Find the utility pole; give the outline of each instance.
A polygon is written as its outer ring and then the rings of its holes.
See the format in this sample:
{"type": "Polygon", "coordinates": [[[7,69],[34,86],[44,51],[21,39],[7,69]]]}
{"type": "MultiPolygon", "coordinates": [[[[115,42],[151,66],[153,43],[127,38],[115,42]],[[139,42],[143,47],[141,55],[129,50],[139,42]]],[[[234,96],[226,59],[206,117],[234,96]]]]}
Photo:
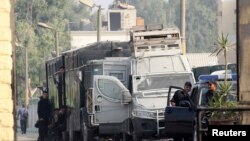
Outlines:
{"type": "Polygon", "coordinates": [[[27,107],[29,103],[28,99],[29,101],[29,89],[28,91],[29,86],[27,85],[29,85],[28,80],[29,79],[28,72],[28,66],[29,68],[28,59],[28,51],[27,47],[24,47],[25,51],[25,104],[27,107]]]}
{"type": "Polygon", "coordinates": [[[98,7],[98,10],[97,23],[98,21],[97,26],[97,41],[99,44],[100,40],[101,35],[100,37],[101,27],[102,23],[100,22],[102,21],[101,18],[101,5],[98,5],[100,6],[96,6],[98,7]]]}
{"type": "Polygon", "coordinates": [[[28,70],[29,66],[28,61],[28,48],[20,44],[16,43],[16,47],[20,47],[20,48],[24,49],[25,61],[25,97],[24,95],[25,101],[25,105],[28,106],[29,102],[29,79],[28,70]]]}
{"type": "Polygon", "coordinates": [[[101,9],[102,11],[101,5],[98,5],[94,4],[92,0],[79,0],[79,2],[91,8],[96,7],[98,7],[97,23],[97,42],[100,42],[101,38],[101,34],[100,36],[101,33],[101,29],[102,25],[101,21],[102,23],[101,16],[101,9]]]}
{"type": "Polygon", "coordinates": [[[187,54],[186,53],[186,35],[185,31],[186,23],[185,16],[186,18],[185,14],[186,16],[185,0],[181,0],[181,19],[180,17],[181,21],[181,36],[182,50],[183,55],[187,54]]]}
{"type": "Polygon", "coordinates": [[[58,37],[58,31],[56,30],[54,30],[55,34],[55,41],[56,53],[56,57],[60,56],[59,55],[59,50],[58,37]]]}

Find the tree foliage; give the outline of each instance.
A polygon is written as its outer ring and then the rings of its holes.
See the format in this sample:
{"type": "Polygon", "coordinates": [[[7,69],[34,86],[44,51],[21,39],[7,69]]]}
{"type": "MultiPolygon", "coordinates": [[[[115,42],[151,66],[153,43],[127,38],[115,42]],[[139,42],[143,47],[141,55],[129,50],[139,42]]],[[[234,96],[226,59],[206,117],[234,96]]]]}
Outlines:
{"type": "MultiPolygon", "coordinates": [[[[43,28],[38,26],[38,22],[43,22],[52,27],[59,32],[59,46],[60,52],[70,49],[70,37],[68,34],[68,22],[77,22],[84,18],[90,18],[90,13],[88,9],[80,4],[79,4],[78,0],[15,0],[15,22],[16,42],[17,42],[28,49],[28,57],[29,68],[28,73],[31,80],[31,86],[34,87],[41,84],[45,79],[45,61],[53,57],[51,52],[55,50],[55,34],[53,30],[43,28]]],[[[25,60],[24,49],[18,46],[16,51],[17,85],[17,94],[19,98],[24,97],[25,66],[24,68],[25,60]]]]}
{"type": "MultiPolygon", "coordinates": [[[[186,0],[186,34],[187,48],[187,52],[210,52],[215,49],[213,45],[216,39],[217,35],[217,16],[216,18],[217,10],[217,0],[186,0]]],[[[180,27],[180,0],[128,0],[128,3],[135,6],[137,10],[137,15],[145,19],[145,24],[157,24],[161,23],[167,25],[165,26],[171,27],[175,26],[180,27]]]]}
{"type": "Polygon", "coordinates": [[[158,23],[166,24],[167,20],[167,13],[166,9],[168,8],[168,5],[166,4],[164,0],[132,0],[128,2],[130,3],[130,4],[135,6],[137,11],[137,16],[145,18],[144,19],[146,24],[160,24],[158,23]]]}

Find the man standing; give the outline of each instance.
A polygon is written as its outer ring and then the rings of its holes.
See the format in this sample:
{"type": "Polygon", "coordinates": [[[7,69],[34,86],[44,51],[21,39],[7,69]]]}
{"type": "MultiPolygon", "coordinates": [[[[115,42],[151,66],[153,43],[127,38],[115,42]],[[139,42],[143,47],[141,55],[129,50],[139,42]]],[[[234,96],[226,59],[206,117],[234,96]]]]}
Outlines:
{"type": "MultiPolygon", "coordinates": [[[[208,91],[206,92],[205,99],[206,100],[205,103],[206,106],[210,106],[208,105],[212,103],[209,102],[213,102],[213,96],[216,94],[217,90],[217,82],[212,80],[211,80],[207,82],[208,86],[208,91]]],[[[201,123],[202,128],[207,128],[209,124],[208,117],[211,113],[211,111],[205,111],[207,112],[202,112],[201,123]]],[[[207,134],[208,136],[207,132],[202,132],[202,140],[206,141],[208,140],[207,138],[207,134]]]]}
{"type": "Polygon", "coordinates": [[[48,98],[48,94],[47,91],[43,91],[43,95],[40,97],[40,101],[38,103],[38,116],[40,124],[39,129],[39,141],[46,141],[47,135],[48,130],[49,120],[51,117],[51,108],[50,103],[48,98]]]}
{"type": "Polygon", "coordinates": [[[208,84],[208,90],[206,94],[206,105],[208,105],[210,101],[210,99],[211,101],[213,97],[217,90],[217,85],[216,81],[209,81],[207,82],[208,84]]]}
{"type": "MultiPolygon", "coordinates": [[[[173,98],[170,101],[172,106],[181,106],[183,105],[180,105],[180,101],[186,100],[188,101],[190,100],[188,92],[189,93],[191,90],[192,86],[191,82],[185,82],[184,87],[184,89],[182,90],[177,90],[174,94],[173,98]]],[[[174,141],[184,141],[182,140],[186,141],[189,139],[185,137],[184,138],[180,137],[174,137],[174,141]]]]}
{"type": "Polygon", "coordinates": [[[28,111],[25,106],[23,103],[22,106],[18,111],[17,119],[21,118],[20,119],[21,130],[22,134],[26,134],[27,123],[28,115],[28,111]]]}
{"type": "Polygon", "coordinates": [[[189,102],[189,94],[188,94],[191,90],[192,86],[191,82],[185,82],[184,87],[184,89],[182,90],[177,90],[174,94],[173,98],[171,100],[171,102],[170,100],[172,106],[180,106],[179,103],[181,100],[188,100],[189,102]]]}

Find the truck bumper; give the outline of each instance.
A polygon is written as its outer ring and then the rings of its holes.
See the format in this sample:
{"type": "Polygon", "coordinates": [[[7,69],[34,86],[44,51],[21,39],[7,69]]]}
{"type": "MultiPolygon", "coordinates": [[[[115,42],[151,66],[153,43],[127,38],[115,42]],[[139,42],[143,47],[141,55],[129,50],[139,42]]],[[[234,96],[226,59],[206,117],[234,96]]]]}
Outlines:
{"type": "Polygon", "coordinates": [[[136,135],[140,137],[147,138],[160,138],[165,137],[165,130],[164,125],[165,127],[164,119],[159,120],[159,126],[157,126],[158,124],[156,119],[147,119],[143,118],[135,117],[132,120],[133,128],[136,135]]]}

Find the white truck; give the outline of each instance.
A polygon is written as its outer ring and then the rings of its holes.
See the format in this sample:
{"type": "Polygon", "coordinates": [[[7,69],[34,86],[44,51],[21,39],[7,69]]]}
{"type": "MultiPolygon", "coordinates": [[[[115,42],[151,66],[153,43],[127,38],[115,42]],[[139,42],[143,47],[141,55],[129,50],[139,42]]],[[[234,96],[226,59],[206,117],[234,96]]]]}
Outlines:
{"type": "Polygon", "coordinates": [[[86,101],[86,109],[85,113],[84,132],[83,133],[86,140],[92,140],[95,135],[102,136],[108,136],[112,135],[114,140],[122,138],[126,140],[132,139],[136,141],[149,138],[154,139],[165,138],[164,127],[165,129],[164,118],[164,113],[167,101],[168,89],[170,85],[176,85],[182,87],[186,81],[194,82],[194,78],[185,55],[181,55],[180,36],[178,29],[174,28],[166,28],[168,29],[146,26],[145,27],[135,28],[131,31],[131,42],[132,57],[114,57],[101,60],[92,60],[87,63],[84,74],[85,78],[85,85],[88,91],[86,101]]]}

